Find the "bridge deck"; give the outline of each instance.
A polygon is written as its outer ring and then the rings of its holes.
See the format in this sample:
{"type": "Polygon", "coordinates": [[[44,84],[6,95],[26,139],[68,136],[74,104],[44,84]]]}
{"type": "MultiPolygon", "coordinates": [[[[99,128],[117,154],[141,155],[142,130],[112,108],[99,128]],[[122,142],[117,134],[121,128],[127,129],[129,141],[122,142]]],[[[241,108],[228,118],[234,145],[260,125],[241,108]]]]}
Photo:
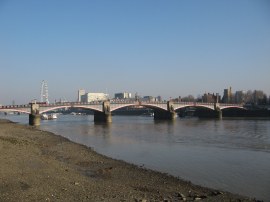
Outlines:
{"type": "MultiPolygon", "coordinates": [[[[77,102],[69,102],[49,104],[44,103],[40,103],[39,105],[40,113],[44,113],[55,110],[63,108],[81,108],[102,112],[103,108],[103,102],[99,101],[101,102],[91,102],[87,103],[77,102]]],[[[134,102],[121,101],[115,102],[117,101],[111,101],[110,104],[110,111],[113,111],[122,108],[130,106],[138,106],[163,110],[167,110],[167,102],[148,102],[132,101],[134,102]]],[[[244,106],[239,104],[210,103],[194,102],[173,102],[174,110],[177,110],[181,108],[188,107],[203,107],[215,110],[215,106],[218,104],[219,107],[222,111],[222,109],[231,108],[244,108],[244,106]]],[[[14,105],[0,106],[0,111],[11,111],[25,113],[30,113],[31,109],[31,105],[30,104],[27,104],[23,105],[14,105]]]]}

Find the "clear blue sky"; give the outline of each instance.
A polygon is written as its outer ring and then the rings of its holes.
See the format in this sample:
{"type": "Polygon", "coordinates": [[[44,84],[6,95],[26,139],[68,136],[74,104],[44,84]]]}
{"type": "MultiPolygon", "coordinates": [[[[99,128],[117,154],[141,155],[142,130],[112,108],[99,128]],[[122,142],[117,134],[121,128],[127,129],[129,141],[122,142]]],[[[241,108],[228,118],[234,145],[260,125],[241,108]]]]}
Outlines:
{"type": "Polygon", "coordinates": [[[152,0],[84,0],[45,0],[0,0],[0,104],[11,104],[13,99],[18,104],[27,103],[32,99],[40,97],[41,80],[47,80],[49,89],[50,102],[60,98],[65,98],[71,101],[76,100],[77,90],[81,88],[85,89],[89,92],[107,92],[112,96],[117,92],[129,91],[133,93],[137,92],[141,95],[160,95],[164,98],[183,96],[190,94],[196,96],[205,92],[216,92],[222,94],[224,88],[231,86],[233,90],[262,90],[270,96],[270,1],[264,0],[189,1],[173,0],[166,1],[152,0]]]}

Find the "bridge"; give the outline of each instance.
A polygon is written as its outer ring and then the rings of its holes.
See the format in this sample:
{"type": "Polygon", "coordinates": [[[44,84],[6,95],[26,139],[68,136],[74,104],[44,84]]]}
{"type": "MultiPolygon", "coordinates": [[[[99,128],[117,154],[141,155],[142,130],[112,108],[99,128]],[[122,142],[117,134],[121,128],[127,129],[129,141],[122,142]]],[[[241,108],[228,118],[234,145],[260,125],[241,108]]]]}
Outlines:
{"type": "Polygon", "coordinates": [[[107,100],[109,101],[84,103],[80,102],[72,102],[56,103],[52,104],[33,102],[28,104],[22,105],[16,105],[0,106],[0,112],[16,112],[29,114],[29,125],[40,125],[40,115],[47,112],[54,111],[59,109],[68,108],[79,108],[86,109],[94,111],[94,122],[112,122],[111,113],[112,112],[118,109],[134,106],[149,108],[154,110],[154,120],[171,120],[175,119],[176,115],[176,111],[182,108],[189,107],[195,107],[206,108],[212,110],[216,112],[216,117],[222,118],[222,109],[233,108],[237,108],[244,109],[243,105],[235,104],[212,103],[192,102],[174,102],[170,101],[162,102],[128,101],[123,101],[107,100]]]}

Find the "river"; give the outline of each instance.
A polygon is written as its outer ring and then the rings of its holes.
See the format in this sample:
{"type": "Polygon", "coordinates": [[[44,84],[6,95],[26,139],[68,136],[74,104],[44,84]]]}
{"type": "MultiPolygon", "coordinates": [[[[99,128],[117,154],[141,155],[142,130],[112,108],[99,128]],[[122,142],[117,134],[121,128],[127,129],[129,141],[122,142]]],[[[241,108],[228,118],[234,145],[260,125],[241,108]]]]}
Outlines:
{"type": "MultiPolygon", "coordinates": [[[[199,185],[232,192],[251,197],[255,197],[260,200],[270,201],[270,119],[229,119],[217,120],[211,119],[205,120],[193,118],[189,119],[183,119],[177,118],[174,122],[166,121],[154,121],[153,117],[133,116],[113,116],[113,123],[108,125],[100,124],[94,124],[93,120],[93,116],[82,116],[60,115],[58,120],[42,121],[40,128],[57,134],[66,137],[72,141],[86,145],[93,148],[97,152],[111,157],[116,159],[120,159],[137,165],[167,173],[192,182],[199,185]]],[[[28,117],[23,115],[19,116],[11,115],[1,117],[25,124],[28,122],[28,117]]]]}

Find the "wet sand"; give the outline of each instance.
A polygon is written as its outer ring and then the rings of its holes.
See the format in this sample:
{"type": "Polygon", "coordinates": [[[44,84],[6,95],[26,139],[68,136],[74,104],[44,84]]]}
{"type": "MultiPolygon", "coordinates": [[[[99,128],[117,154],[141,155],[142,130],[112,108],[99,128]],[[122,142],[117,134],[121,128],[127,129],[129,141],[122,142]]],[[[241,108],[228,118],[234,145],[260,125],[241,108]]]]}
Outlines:
{"type": "Polygon", "coordinates": [[[17,124],[11,122],[6,120],[0,120],[0,201],[145,201],[192,201],[196,200],[209,201],[256,201],[249,198],[230,193],[197,186],[189,182],[161,173],[142,168],[122,161],[112,159],[97,153],[90,148],[72,142],[67,139],[49,132],[39,130],[33,127],[17,124]]]}

